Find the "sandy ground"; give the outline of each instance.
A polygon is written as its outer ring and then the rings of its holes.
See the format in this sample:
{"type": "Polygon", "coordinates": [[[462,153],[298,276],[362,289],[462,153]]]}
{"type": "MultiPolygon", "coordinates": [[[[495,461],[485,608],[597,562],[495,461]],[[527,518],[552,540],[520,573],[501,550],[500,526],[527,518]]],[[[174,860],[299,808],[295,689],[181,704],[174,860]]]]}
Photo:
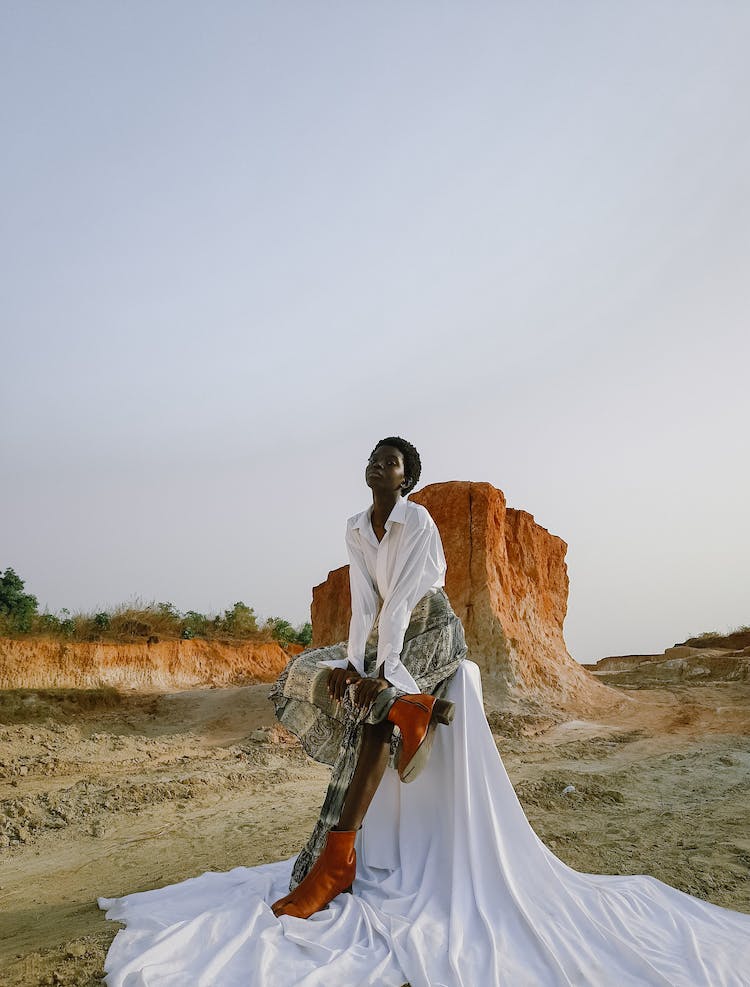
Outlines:
{"type": "MultiPolygon", "coordinates": [[[[274,725],[266,684],[148,696],[123,696],[109,689],[101,692],[0,692],[0,979],[3,987],[62,984],[86,987],[100,983],[105,954],[118,926],[106,921],[94,902],[99,895],[111,897],[179,881],[208,870],[222,871],[291,856],[304,841],[317,815],[327,780],[327,770],[311,762],[274,725]]],[[[605,873],[650,873],[681,889],[728,907],[750,912],[750,682],[736,682],[622,691],[622,702],[598,722],[510,714],[487,694],[488,716],[508,770],[535,830],[562,859],[578,870],[605,873]]]]}

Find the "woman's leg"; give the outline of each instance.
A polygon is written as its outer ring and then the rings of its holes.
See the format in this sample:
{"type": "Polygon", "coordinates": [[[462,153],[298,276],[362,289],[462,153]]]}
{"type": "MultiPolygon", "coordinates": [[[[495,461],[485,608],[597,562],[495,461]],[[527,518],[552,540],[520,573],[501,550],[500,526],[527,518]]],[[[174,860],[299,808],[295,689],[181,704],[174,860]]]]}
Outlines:
{"type": "Polygon", "coordinates": [[[405,753],[411,761],[413,775],[417,775],[415,755],[421,753],[420,763],[428,757],[434,728],[437,722],[448,723],[452,720],[453,704],[440,700],[435,701],[432,696],[405,696],[406,708],[393,716],[389,710],[398,707],[398,698],[392,698],[384,704],[382,699],[370,708],[370,717],[385,714],[388,718],[372,720],[368,718],[362,725],[362,740],[355,770],[346,792],[337,825],[332,828],[344,831],[358,830],[361,825],[389,762],[391,741],[394,724],[398,723],[402,733],[402,753],[399,765],[399,774],[405,753]],[[446,715],[443,707],[450,707],[446,715]],[[404,751],[404,743],[409,749],[404,751]]]}
{"type": "Polygon", "coordinates": [[[354,851],[354,839],[383,776],[389,758],[392,724],[384,721],[373,724],[363,723],[359,754],[353,776],[347,789],[338,823],[329,834],[321,854],[311,869],[295,889],[271,906],[276,917],[287,914],[305,918],[322,908],[341,891],[349,890],[356,873],[356,855],[354,851]]]}
{"type": "Polygon", "coordinates": [[[354,774],[349,785],[336,829],[341,830],[355,830],[359,828],[381,781],[388,763],[393,726],[388,720],[373,724],[364,723],[361,747],[354,774]]]}

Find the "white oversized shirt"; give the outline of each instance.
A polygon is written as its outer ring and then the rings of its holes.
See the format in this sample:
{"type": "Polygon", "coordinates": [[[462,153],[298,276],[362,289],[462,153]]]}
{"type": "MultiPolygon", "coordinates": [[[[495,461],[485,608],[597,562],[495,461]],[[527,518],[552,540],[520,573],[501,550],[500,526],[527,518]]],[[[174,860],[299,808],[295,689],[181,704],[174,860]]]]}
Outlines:
{"type": "Polygon", "coordinates": [[[372,506],[347,520],[346,534],[352,606],[348,643],[347,659],[322,662],[331,667],[346,667],[349,661],[360,675],[364,675],[364,654],[366,641],[376,619],[381,598],[383,602],[378,624],[377,668],[388,682],[408,693],[419,693],[418,686],[401,661],[400,655],[413,608],[430,588],[443,586],[446,564],[443,548],[438,529],[426,508],[400,497],[385,523],[385,534],[381,542],[377,540],[371,522],[372,506]]]}

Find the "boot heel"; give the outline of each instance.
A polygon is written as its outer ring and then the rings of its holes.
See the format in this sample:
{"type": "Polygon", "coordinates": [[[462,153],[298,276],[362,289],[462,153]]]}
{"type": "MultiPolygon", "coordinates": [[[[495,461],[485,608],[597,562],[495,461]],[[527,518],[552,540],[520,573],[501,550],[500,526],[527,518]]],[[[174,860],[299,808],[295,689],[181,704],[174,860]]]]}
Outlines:
{"type": "Polygon", "coordinates": [[[438,723],[445,725],[450,725],[453,721],[455,714],[455,704],[449,700],[437,699],[433,707],[432,716],[438,723]]]}

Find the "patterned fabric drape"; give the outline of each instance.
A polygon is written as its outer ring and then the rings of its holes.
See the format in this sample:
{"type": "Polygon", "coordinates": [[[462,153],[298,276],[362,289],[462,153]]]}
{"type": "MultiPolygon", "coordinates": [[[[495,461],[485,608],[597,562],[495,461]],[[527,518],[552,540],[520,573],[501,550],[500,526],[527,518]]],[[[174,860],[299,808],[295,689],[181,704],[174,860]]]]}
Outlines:
{"type": "MultiPolygon", "coordinates": [[[[392,704],[404,693],[392,687],[379,694],[369,709],[361,710],[353,706],[350,687],[339,705],[332,701],[326,689],[330,668],[319,665],[319,661],[346,658],[346,641],[305,652],[291,659],[271,689],[270,695],[279,721],[298,737],[305,751],[314,759],[332,766],[332,774],[320,815],[311,835],[295,862],[290,885],[291,891],[303,879],[319,855],[329,830],[337,824],[357,762],[364,723],[378,723],[386,717],[392,704]]],[[[414,607],[405,637],[401,660],[423,693],[442,696],[467,651],[462,623],[453,611],[444,589],[431,589],[414,607]]],[[[376,675],[378,624],[377,617],[365,648],[365,670],[367,675],[376,675]]],[[[400,739],[394,729],[390,764],[395,765],[400,739]]]]}

